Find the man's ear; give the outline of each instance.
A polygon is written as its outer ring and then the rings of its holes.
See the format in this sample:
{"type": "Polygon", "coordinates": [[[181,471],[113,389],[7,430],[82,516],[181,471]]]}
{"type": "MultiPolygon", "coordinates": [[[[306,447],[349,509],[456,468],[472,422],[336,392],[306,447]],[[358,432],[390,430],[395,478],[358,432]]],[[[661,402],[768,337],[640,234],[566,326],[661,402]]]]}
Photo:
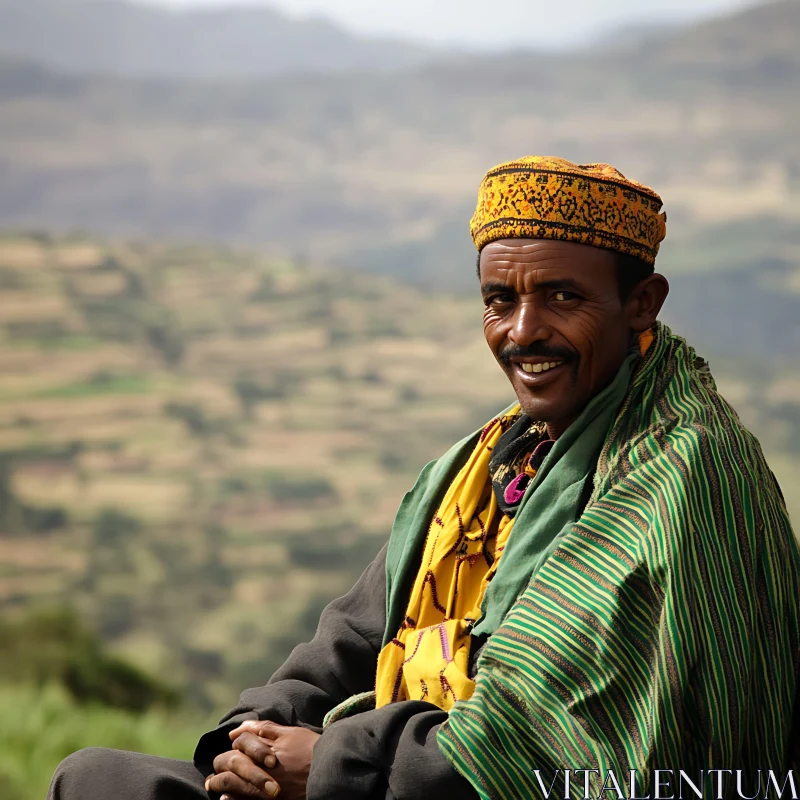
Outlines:
{"type": "Polygon", "coordinates": [[[669,284],[666,278],[657,272],[635,285],[628,302],[630,310],[630,326],[636,333],[641,333],[649,329],[655,323],[669,292],[669,284]]]}

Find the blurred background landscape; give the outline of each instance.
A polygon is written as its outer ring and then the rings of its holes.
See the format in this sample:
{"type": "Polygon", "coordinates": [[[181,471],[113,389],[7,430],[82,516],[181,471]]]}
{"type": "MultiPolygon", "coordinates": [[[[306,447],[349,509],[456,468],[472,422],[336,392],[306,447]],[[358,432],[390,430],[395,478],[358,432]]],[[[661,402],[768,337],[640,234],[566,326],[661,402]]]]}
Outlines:
{"type": "MultiPolygon", "coordinates": [[[[710,361],[720,387],[761,441],[795,520],[800,518],[800,2],[698,3],[692,12],[637,16],[621,1],[582,29],[518,14],[508,39],[419,24],[418,37],[375,13],[375,30],[360,30],[332,0],[327,17],[286,12],[289,5],[158,6],[110,0],[0,0],[0,799],[41,799],[58,760],[84,745],[106,745],[189,758],[197,736],[234,703],[240,689],[263,683],[296,643],[311,637],[323,604],[347,590],[386,539],[397,505],[423,465],[509,403],[510,391],[483,342],[474,253],[467,227],[480,177],[495,163],[525,154],[554,154],[579,162],[606,161],[663,194],[670,221],[658,265],[673,284],[664,319],[710,361]]],[[[460,3],[460,20],[478,4],[460,3]]]]}

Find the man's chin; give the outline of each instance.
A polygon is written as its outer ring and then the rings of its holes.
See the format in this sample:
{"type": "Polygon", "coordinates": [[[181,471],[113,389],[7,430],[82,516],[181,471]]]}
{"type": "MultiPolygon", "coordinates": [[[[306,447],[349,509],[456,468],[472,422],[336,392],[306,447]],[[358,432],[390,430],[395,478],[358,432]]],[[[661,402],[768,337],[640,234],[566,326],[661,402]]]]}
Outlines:
{"type": "Polygon", "coordinates": [[[534,395],[515,386],[518,401],[524,413],[534,421],[556,426],[566,419],[572,418],[574,409],[574,396],[565,397],[560,393],[550,396],[534,395]]]}
{"type": "Polygon", "coordinates": [[[524,403],[520,402],[521,409],[528,417],[534,421],[549,424],[558,421],[560,415],[556,413],[554,409],[548,405],[540,403],[524,403]]]}
{"type": "Polygon", "coordinates": [[[561,416],[561,409],[565,406],[560,392],[544,390],[534,391],[525,386],[512,382],[517,399],[523,411],[530,416],[538,421],[546,421],[551,418],[561,416]]]}

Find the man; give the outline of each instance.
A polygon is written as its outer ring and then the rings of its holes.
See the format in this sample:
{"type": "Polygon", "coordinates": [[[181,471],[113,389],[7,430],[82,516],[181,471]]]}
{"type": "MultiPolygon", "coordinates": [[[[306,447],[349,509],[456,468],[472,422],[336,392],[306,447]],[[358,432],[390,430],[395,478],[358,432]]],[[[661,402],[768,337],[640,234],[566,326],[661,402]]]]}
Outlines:
{"type": "MultiPolygon", "coordinates": [[[[298,647],[265,687],[244,691],[239,705],[197,747],[193,764],[93,748],[65,760],[53,780],[50,797],[66,800],[240,797],[337,798],[524,798],[552,789],[554,797],[598,795],[601,789],[646,797],[655,787],[671,797],[657,770],[683,770],[696,781],[701,770],[742,770],[749,791],[759,769],[783,773],[800,765],[800,710],[796,701],[800,662],[800,557],[780,492],[756,441],[717,392],[707,366],[686,343],[657,321],[669,284],[652,269],[667,222],[659,196],[604,164],[577,165],[555,158],[529,157],[491,169],[483,181],[471,230],[477,248],[486,340],[513,387],[519,401],[426,468],[400,508],[388,543],[349,594],[324,610],[315,639],[298,647]]],[[[719,797],[735,794],[722,771],[719,797]]]]}

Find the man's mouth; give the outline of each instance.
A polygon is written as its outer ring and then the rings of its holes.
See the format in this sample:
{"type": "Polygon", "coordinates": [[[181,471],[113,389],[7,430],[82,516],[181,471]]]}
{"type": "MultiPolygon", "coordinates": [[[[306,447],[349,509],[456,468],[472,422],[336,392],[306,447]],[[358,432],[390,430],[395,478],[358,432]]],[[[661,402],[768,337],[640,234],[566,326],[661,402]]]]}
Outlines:
{"type": "Polygon", "coordinates": [[[519,362],[520,369],[529,374],[536,374],[548,371],[564,364],[564,361],[550,361],[552,362],[532,363],[519,362]]]}
{"type": "Polygon", "coordinates": [[[558,379],[568,364],[567,360],[533,361],[523,361],[515,359],[510,362],[518,381],[532,389],[546,386],[558,379]]]}

